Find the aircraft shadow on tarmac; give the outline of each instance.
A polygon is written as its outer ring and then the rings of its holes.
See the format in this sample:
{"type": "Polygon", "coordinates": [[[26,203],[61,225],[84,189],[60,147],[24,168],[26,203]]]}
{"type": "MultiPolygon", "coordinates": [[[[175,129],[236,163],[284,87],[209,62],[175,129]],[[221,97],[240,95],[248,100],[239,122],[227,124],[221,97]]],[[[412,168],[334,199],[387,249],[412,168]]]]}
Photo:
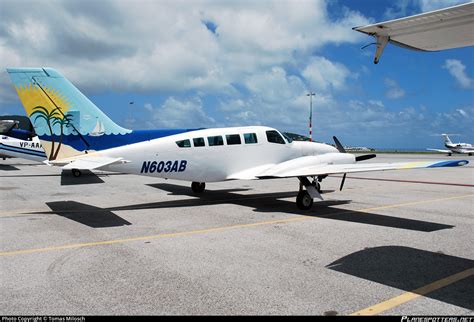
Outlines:
{"type": "Polygon", "coordinates": [[[73,177],[72,171],[62,171],[61,176],[61,185],[69,185],[90,184],[95,184],[104,183],[104,181],[96,174],[91,171],[87,170],[83,170],[80,172],[82,172],[81,176],[77,177],[73,177]]]}
{"type": "Polygon", "coordinates": [[[60,201],[58,202],[47,202],[46,205],[51,208],[52,212],[58,215],[69,219],[93,228],[101,228],[131,225],[131,223],[113,213],[111,211],[104,208],[97,207],[90,205],[73,201],[60,201]]]}
{"type": "MultiPolygon", "coordinates": [[[[293,214],[372,225],[426,232],[430,232],[454,227],[454,226],[431,222],[389,216],[366,212],[343,209],[336,207],[352,202],[348,200],[329,200],[315,203],[312,210],[304,211],[297,209],[294,201],[280,200],[284,198],[292,198],[296,197],[297,192],[284,192],[257,194],[238,194],[249,189],[208,190],[200,194],[194,194],[189,187],[165,183],[149,184],[149,186],[169,192],[171,195],[188,196],[193,198],[187,199],[155,202],[122,206],[105,208],[97,207],[73,201],[52,202],[46,203],[54,213],[94,228],[122,226],[131,224],[113,213],[113,211],[131,211],[138,210],[193,207],[226,204],[232,204],[240,206],[253,208],[255,212],[281,212],[293,214]]],[[[322,193],[332,192],[327,190],[322,193]]]]}
{"type": "MultiPolygon", "coordinates": [[[[255,212],[282,212],[335,220],[354,222],[373,225],[412,230],[426,232],[430,232],[454,227],[454,226],[424,221],[401,218],[358,211],[336,208],[335,206],[351,203],[351,200],[328,200],[320,202],[315,202],[312,210],[304,211],[297,209],[294,201],[280,200],[275,198],[285,198],[296,197],[297,192],[287,192],[252,195],[242,195],[231,193],[235,191],[224,190],[210,191],[207,190],[203,193],[198,195],[199,199],[192,199],[168,202],[164,202],[156,203],[157,208],[166,207],[181,207],[229,203],[249,207],[253,207],[255,212]]],[[[149,184],[153,187],[170,192],[173,195],[185,195],[196,197],[188,187],[163,183],[158,184],[149,184]]],[[[324,190],[322,194],[333,192],[333,190],[324,190]]]]}
{"type": "Polygon", "coordinates": [[[20,170],[20,169],[12,165],[8,165],[0,164],[0,171],[16,171],[20,170]]]}
{"type": "MultiPolygon", "coordinates": [[[[473,260],[407,247],[396,246],[384,246],[365,249],[346,256],[326,266],[329,269],[399,289],[412,292],[421,287],[474,267],[473,260]]],[[[424,295],[426,297],[465,308],[474,311],[474,275],[466,278],[424,295]]]]}

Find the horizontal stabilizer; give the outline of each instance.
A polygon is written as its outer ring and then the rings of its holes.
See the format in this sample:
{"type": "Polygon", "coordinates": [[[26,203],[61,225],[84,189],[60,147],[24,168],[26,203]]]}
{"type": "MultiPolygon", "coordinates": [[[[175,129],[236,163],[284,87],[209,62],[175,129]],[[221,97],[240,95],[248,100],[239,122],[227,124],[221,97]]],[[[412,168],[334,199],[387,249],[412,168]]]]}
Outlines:
{"type": "Polygon", "coordinates": [[[70,170],[74,169],[83,170],[92,170],[101,168],[109,165],[127,162],[121,158],[114,158],[104,157],[92,156],[90,157],[86,157],[79,159],[77,159],[69,163],[62,168],[64,170],[70,170]]]}

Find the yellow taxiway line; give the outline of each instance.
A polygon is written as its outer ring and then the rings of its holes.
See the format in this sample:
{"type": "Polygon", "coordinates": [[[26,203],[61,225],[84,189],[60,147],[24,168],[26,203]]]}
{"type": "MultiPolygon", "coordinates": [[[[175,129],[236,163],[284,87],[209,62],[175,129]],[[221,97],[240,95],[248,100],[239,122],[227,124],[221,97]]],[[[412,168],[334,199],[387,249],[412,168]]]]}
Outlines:
{"type": "Polygon", "coordinates": [[[376,315],[410,301],[444,287],[461,280],[474,275],[474,267],[458,273],[436,281],[427,285],[421,287],[417,289],[407,292],[395,297],[385,301],[366,308],[353,313],[350,315],[376,315]]]}
{"type": "MultiPolygon", "coordinates": [[[[229,230],[262,226],[283,223],[295,222],[313,219],[317,219],[317,216],[309,216],[299,215],[288,218],[276,220],[244,224],[227,226],[196,230],[172,233],[166,233],[153,235],[101,241],[81,243],[63,245],[39,248],[8,251],[0,251],[0,256],[10,256],[23,254],[40,253],[59,250],[72,249],[104,245],[121,244],[129,242],[138,241],[149,240],[172,237],[181,237],[208,233],[225,231],[229,230]]],[[[474,193],[473,194],[465,195],[450,197],[416,201],[368,208],[356,210],[355,211],[362,212],[367,212],[413,205],[464,198],[470,197],[474,197],[474,193]]],[[[326,215],[328,216],[338,215],[354,211],[355,210],[347,210],[339,212],[326,215]]]]}

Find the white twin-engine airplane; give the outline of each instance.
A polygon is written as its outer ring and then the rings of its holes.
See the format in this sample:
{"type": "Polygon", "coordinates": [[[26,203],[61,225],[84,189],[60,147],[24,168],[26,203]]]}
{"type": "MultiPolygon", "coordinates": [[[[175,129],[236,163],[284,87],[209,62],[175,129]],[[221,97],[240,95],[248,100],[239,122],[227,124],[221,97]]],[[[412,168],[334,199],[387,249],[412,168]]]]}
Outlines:
{"type": "Polygon", "coordinates": [[[40,142],[38,137],[28,131],[16,128],[17,121],[12,120],[0,120],[0,158],[22,158],[38,162],[42,162],[46,160],[46,156],[40,142]]]}
{"type": "Polygon", "coordinates": [[[444,143],[445,147],[449,150],[437,149],[427,149],[427,150],[440,152],[442,153],[446,153],[450,156],[454,153],[463,154],[467,154],[471,157],[474,152],[474,146],[468,143],[453,143],[450,139],[448,135],[449,134],[441,134],[444,138],[444,143]]]}
{"type": "Polygon", "coordinates": [[[65,170],[71,170],[75,176],[79,176],[82,170],[102,170],[189,181],[194,193],[204,192],[206,182],[282,178],[293,177],[299,179],[299,192],[296,199],[299,209],[310,209],[314,198],[322,200],[319,182],[330,174],[344,174],[340,188],[342,189],[347,173],[389,170],[462,166],[469,162],[465,160],[362,164],[356,162],[376,157],[372,155],[355,156],[346,152],[339,141],[334,137],[337,148],[329,145],[312,142],[293,141],[273,128],[262,126],[236,127],[207,129],[187,129],[132,131],[118,126],[56,70],[48,68],[8,68],[8,72],[47,155],[49,165],[61,166],[65,170]]]}

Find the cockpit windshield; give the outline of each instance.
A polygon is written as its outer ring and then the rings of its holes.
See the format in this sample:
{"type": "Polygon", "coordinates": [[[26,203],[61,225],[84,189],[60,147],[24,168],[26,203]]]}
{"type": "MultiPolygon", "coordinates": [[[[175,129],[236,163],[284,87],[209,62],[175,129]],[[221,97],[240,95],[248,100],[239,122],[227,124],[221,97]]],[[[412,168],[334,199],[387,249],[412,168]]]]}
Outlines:
{"type": "Polygon", "coordinates": [[[290,143],[294,140],[290,137],[284,132],[280,132],[284,137],[287,142],[290,143]]]}

